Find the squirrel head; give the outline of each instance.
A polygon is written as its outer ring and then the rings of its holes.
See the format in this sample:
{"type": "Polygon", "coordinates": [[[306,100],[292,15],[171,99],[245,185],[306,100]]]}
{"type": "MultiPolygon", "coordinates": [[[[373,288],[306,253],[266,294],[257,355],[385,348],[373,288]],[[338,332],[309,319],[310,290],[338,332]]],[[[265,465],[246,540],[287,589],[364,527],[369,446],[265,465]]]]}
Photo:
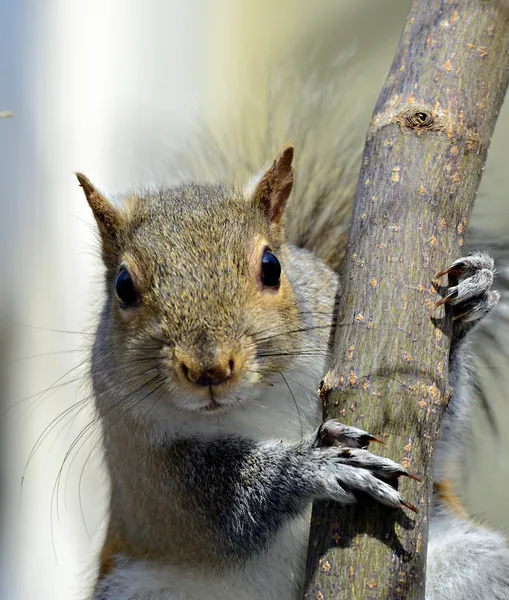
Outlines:
{"type": "Polygon", "coordinates": [[[231,410],[262,392],[271,373],[282,371],[297,352],[299,341],[300,313],[288,274],[288,253],[284,238],[284,210],[293,185],[293,146],[287,145],[249,191],[217,185],[183,185],[135,198],[123,209],[116,207],[99,192],[83,174],[76,174],[96,219],[101,239],[103,260],[106,267],[106,302],[93,356],[96,393],[117,387],[127,402],[141,402],[141,393],[171,404],[179,410],[215,414],[231,410]]]}

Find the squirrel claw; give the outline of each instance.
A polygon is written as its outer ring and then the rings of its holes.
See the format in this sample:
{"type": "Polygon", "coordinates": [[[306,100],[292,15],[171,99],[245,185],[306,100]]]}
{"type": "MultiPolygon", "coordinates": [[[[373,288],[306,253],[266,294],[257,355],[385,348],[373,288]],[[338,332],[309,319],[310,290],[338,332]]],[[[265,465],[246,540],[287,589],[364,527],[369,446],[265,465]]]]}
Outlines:
{"type": "Polygon", "coordinates": [[[419,513],[419,511],[415,506],[404,500],[401,500],[400,503],[400,508],[406,507],[408,509],[417,514],[419,513]]]}
{"type": "Polygon", "coordinates": [[[385,442],[381,439],[375,436],[369,436],[368,441],[368,443],[377,443],[381,445],[385,445],[385,442]]]}
{"type": "Polygon", "coordinates": [[[438,307],[446,303],[448,303],[454,298],[457,296],[457,290],[454,289],[448,293],[441,299],[435,304],[435,307],[438,307]]]}
{"type": "Polygon", "coordinates": [[[384,441],[380,438],[358,428],[345,425],[336,420],[332,419],[327,421],[320,426],[316,434],[315,446],[322,447],[344,445],[353,448],[366,448],[371,442],[385,445],[384,441]]]}
{"type": "Polygon", "coordinates": [[[448,302],[449,300],[449,298],[447,297],[442,298],[442,299],[435,303],[435,308],[437,308],[442,305],[448,302]]]}
{"type": "Polygon", "coordinates": [[[458,339],[471,329],[473,325],[484,317],[497,303],[500,296],[499,292],[491,290],[494,276],[494,262],[492,258],[480,253],[475,253],[465,257],[459,258],[446,269],[444,269],[437,274],[437,278],[445,274],[454,275],[454,284],[443,289],[444,293],[442,298],[435,304],[436,308],[447,303],[451,308],[451,314],[454,324],[454,333],[458,339]]]}
{"type": "Polygon", "coordinates": [[[455,275],[459,272],[457,268],[452,266],[450,267],[445,269],[436,274],[434,280],[438,280],[439,279],[443,276],[447,274],[450,274],[455,275]]]}

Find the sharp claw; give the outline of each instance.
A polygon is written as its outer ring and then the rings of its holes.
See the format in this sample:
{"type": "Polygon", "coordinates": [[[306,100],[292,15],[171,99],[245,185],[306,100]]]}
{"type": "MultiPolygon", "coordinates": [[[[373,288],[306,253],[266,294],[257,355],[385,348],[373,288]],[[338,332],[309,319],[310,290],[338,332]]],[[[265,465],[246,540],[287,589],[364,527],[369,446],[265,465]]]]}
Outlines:
{"type": "Polygon", "coordinates": [[[417,514],[419,512],[417,508],[413,505],[404,500],[401,500],[399,506],[400,508],[405,507],[417,514]]]}
{"type": "Polygon", "coordinates": [[[442,305],[448,302],[450,302],[449,301],[451,297],[450,296],[446,296],[440,300],[435,304],[435,308],[437,308],[442,305]]]}
{"type": "Polygon", "coordinates": [[[459,263],[461,264],[456,264],[440,271],[435,277],[437,279],[445,275],[452,275],[457,276],[461,274],[462,273],[462,269],[464,269],[465,265],[464,263],[459,263]]]}
{"type": "Polygon", "coordinates": [[[385,445],[385,442],[381,439],[375,436],[368,434],[366,437],[369,443],[378,443],[382,445],[385,445]]]}
{"type": "Polygon", "coordinates": [[[447,274],[454,274],[458,272],[457,268],[450,268],[452,267],[445,269],[436,274],[435,279],[438,279],[443,276],[447,274]]]}
{"type": "Polygon", "coordinates": [[[417,481],[418,483],[422,483],[422,478],[416,474],[410,473],[405,470],[401,470],[401,471],[389,474],[385,474],[381,475],[382,478],[386,478],[390,479],[395,480],[402,476],[404,476],[417,481]]]}

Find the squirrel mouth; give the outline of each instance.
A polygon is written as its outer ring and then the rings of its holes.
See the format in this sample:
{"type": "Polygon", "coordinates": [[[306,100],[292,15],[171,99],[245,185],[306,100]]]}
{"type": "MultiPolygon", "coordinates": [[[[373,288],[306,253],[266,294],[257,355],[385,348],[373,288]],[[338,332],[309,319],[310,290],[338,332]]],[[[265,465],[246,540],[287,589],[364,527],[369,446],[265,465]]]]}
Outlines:
{"type": "Polygon", "coordinates": [[[204,407],[202,409],[203,412],[211,412],[224,408],[223,406],[215,402],[212,402],[210,403],[204,407]]]}
{"type": "Polygon", "coordinates": [[[200,409],[201,414],[207,414],[209,415],[214,413],[225,414],[231,409],[231,406],[224,404],[220,404],[214,401],[208,404],[200,409]]]}
{"type": "Polygon", "coordinates": [[[218,403],[214,396],[212,389],[212,387],[210,387],[210,393],[209,400],[208,404],[204,407],[201,409],[205,412],[212,412],[225,407],[219,403],[218,403]]]}

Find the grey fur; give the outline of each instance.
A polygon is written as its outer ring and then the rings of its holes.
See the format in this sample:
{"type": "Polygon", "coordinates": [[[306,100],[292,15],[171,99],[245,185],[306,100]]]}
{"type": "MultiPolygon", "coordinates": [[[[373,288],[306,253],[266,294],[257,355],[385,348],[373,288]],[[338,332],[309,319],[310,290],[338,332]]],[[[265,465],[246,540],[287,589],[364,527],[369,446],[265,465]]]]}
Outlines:
{"type": "MultiPolygon", "coordinates": [[[[432,505],[429,535],[427,576],[426,581],[426,600],[505,600],[509,598],[509,551],[506,540],[498,533],[468,517],[461,518],[455,515],[434,495],[432,505]]],[[[450,288],[444,295],[452,304],[454,327],[449,369],[450,383],[454,391],[444,419],[435,468],[435,481],[441,481],[455,475],[451,471],[465,453],[469,437],[470,413],[473,398],[474,364],[467,332],[495,306],[500,296],[498,292],[490,290],[494,273],[493,259],[480,252],[453,262],[451,269],[460,269],[458,281],[454,281],[453,295],[450,288]]]]}
{"type": "Polygon", "coordinates": [[[494,260],[482,253],[474,253],[454,261],[448,270],[459,270],[458,274],[450,276],[452,285],[442,296],[449,301],[453,314],[453,333],[449,363],[449,379],[453,392],[442,426],[441,438],[438,445],[435,469],[435,480],[439,481],[451,477],[450,473],[446,471],[446,465],[454,464],[465,451],[468,437],[470,410],[472,403],[474,375],[474,362],[470,346],[470,340],[467,334],[496,305],[500,294],[490,289],[494,278],[494,260]],[[467,292],[461,291],[462,302],[451,295],[451,289],[459,289],[467,292]],[[484,303],[485,298],[490,298],[490,302],[484,303]]]}
{"type": "Polygon", "coordinates": [[[446,513],[435,514],[430,522],[428,553],[428,565],[426,581],[426,600],[507,600],[509,596],[509,553],[506,542],[502,536],[486,527],[458,518],[446,513]]]}
{"type": "MultiPolygon", "coordinates": [[[[196,600],[200,598],[262,600],[297,598],[303,566],[305,534],[296,536],[298,543],[291,545],[292,526],[305,515],[314,498],[355,503],[359,493],[366,493],[380,502],[396,508],[406,503],[386,480],[408,474],[402,466],[364,450],[374,436],[332,421],[310,432],[317,400],[304,395],[296,409],[310,413],[302,419],[303,435],[300,441],[286,441],[251,435],[249,418],[239,433],[229,412],[217,418],[184,417],[181,409],[159,403],[153,390],[146,393],[121,371],[126,362],[119,336],[113,346],[106,327],[111,304],[106,305],[94,355],[94,386],[103,424],[115,511],[111,515],[123,535],[136,542],[141,556],[154,552],[160,558],[156,563],[119,556],[116,566],[97,586],[95,600],[196,600]],[[136,414],[111,412],[119,404],[115,391],[124,387],[136,414]],[[149,435],[144,429],[149,415],[156,430],[159,410],[166,428],[149,435]],[[112,358],[119,366],[104,370],[104,357],[112,358]]],[[[180,246],[197,255],[187,263],[173,263],[165,253],[165,242],[145,244],[160,222],[161,231],[167,231],[171,215],[159,209],[157,197],[139,211],[139,222],[127,236],[136,242],[135,251],[156,252],[158,269],[154,276],[156,293],[152,298],[154,324],[168,329],[151,333],[152,344],[166,334],[164,349],[169,343],[169,333],[188,336],[188,343],[212,353],[216,339],[204,346],[204,332],[229,337],[234,326],[241,330],[241,277],[236,278],[238,290],[223,273],[224,269],[247,271],[243,262],[235,262],[244,230],[238,219],[228,246],[216,230],[206,230],[210,218],[221,216],[220,206],[211,201],[203,204],[204,217],[196,208],[196,198],[208,198],[207,190],[200,186],[189,199],[189,208],[173,218],[197,220],[193,227],[179,229],[179,236],[191,235],[180,246]],[[210,256],[191,236],[200,227],[217,247],[224,257],[210,256]],[[188,288],[187,303],[168,300],[172,284],[176,298],[184,283],[188,288]],[[192,264],[208,264],[190,280],[192,264]],[[214,311],[219,296],[229,311],[214,311]],[[167,308],[162,323],[160,306],[167,308]],[[180,325],[184,313],[187,327],[180,325]]],[[[441,586],[448,590],[447,600],[477,600],[478,596],[466,594],[460,569],[451,569],[451,548],[447,538],[457,534],[455,562],[469,569],[485,600],[497,600],[509,594],[507,552],[498,534],[446,513],[448,509],[435,497],[430,534],[430,563],[428,573],[428,600],[435,600],[441,586]],[[481,564],[475,544],[481,544],[486,551],[481,564]]],[[[483,256],[476,255],[456,261],[456,280],[443,295],[456,317],[450,363],[451,383],[455,390],[448,410],[437,455],[436,477],[440,479],[450,460],[460,453],[463,433],[467,422],[471,363],[465,334],[489,311],[498,298],[491,290],[493,264],[483,256]]],[[[265,356],[287,355],[280,374],[284,378],[299,370],[299,359],[313,368],[311,385],[317,384],[323,368],[314,355],[326,355],[337,281],[335,275],[305,251],[281,249],[282,263],[297,294],[304,330],[301,337],[281,339],[281,332],[289,329],[284,319],[274,332],[274,319],[265,323],[271,334],[258,339],[257,361],[265,356]],[[280,348],[263,345],[279,338],[280,348]],[[306,264],[315,276],[308,282],[306,264]],[[314,358],[306,360],[306,343],[314,358]]],[[[129,340],[131,353],[141,354],[146,343],[139,333],[129,340]]],[[[264,418],[272,409],[265,407],[267,388],[262,397],[251,400],[264,418]]],[[[241,199],[228,199],[221,187],[218,202],[227,201],[241,214],[241,199]]],[[[276,391],[280,394],[287,392],[280,379],[276,391]]]]}
{"type": "Polygon", "coordinates": [[[292,444],[275,441],[256,443],[248,439],[219,437],[209,441],[190,438],[173,441],[168,450],[184,468],[179,469],[179,482],[185,489],[199,518],[212,527],[212,534],[217,541],[217,550],[229,560],[245,560],[268,546],[285,521],[301,514],[312,500],[321,499],[354,504],[358,492],[365,493],[388,506],[399,507],[403,500],[398,492],[390,485],[378,479],[375,475],[396,476],[406,474],[405,468],[388,459],[377,457],[366,451],[331,447],[319,448],[316,443],[318,431],[300,443],[292,444]]]}

